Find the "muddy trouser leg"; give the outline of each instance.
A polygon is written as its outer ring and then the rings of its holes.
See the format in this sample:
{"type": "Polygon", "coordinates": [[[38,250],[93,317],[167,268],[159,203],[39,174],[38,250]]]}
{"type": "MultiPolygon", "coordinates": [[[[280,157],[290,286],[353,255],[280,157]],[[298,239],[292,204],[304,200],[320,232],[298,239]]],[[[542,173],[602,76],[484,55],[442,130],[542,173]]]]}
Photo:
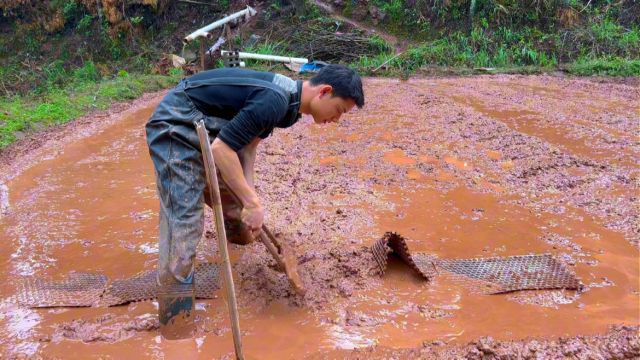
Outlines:
{"type": "MultiPolygon", "coordinates": [[[[160,326],[161,334],[167,339],[180,339],[192,337],[195,331],[194,316],[194,264],[196,247],[202,235],[204,222],[203,199],[203,192],[205,184],[202,156],[198,148],[193,145],[197,144],[197,134],[192,126],[154,120],[147,123],[147,138],[151,157],[155,167],[160,207],[159,251],[158,274],[159,291],[158,296],[160,326]]],[[[170,108],[175,111],[176,106],[170,108]]]]}

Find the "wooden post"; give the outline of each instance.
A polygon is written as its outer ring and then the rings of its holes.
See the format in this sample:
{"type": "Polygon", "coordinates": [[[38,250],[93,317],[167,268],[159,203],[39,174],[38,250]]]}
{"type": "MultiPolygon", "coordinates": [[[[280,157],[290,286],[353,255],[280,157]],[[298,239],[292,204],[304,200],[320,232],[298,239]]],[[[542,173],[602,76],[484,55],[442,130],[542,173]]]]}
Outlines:
{"type": "Polygon", "coordinates": [[[225,24],[225,26],[224,31],[226,32],[226,36],[228,47],[228,48],[232,50],[237,49],[237,45],[236,45],[233,43],[234,39],[232,39],[232,32],[230,27],[229,24],[225,24]]]}
{"type": "Polygon", "coordinates": [[[205,41],[206,37],[201,37],[200,40],[200,55],[201,71],[204,71],[205,69],[205,41]]]}
{"type": "Polygon", "coordinates": [[[215,164],[211,148],[208,134],[202,119],[196,124],[196,128],[200,142],[206,176],[208,182],[209,192],[215,215],[215,221],[220,253],[223,261],[222,269],[224,282],[224,288],[231,319],[236,358],[240,360],[244,359],[242,348],[238,311],[230,260],[228,252],[228,248],[226,234],[224,226],[223,212],[215,164]]]}

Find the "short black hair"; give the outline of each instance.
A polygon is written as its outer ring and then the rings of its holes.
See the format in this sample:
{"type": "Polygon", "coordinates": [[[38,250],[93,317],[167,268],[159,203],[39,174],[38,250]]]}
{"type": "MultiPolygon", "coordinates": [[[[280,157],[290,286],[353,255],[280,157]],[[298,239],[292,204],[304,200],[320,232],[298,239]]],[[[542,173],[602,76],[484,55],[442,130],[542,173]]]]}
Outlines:
{"type": "Polygon", "coordinates": [[[356,71],[343,65],[330,64],[324,67],[313,77],[309,80],[311,85],[315,86],[322,84],[331,85],[333,88],[333,96],[353,99],[358,108],[364,107],[364,95],[362,87],[362,82],[360,77],[356,71]]]}

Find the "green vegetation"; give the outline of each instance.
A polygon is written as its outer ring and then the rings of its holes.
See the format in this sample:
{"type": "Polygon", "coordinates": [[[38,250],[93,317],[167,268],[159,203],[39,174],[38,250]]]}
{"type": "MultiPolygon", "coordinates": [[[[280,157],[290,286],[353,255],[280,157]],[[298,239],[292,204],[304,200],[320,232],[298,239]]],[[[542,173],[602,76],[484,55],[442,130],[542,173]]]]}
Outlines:
{"type": "MultiPolygon", "coordinates": [[[[382,23],[388,31],[413,39],[413,45],[400,56],[386,64],[390,74],[401,74],[414,72],[424,68],[445,67],[458,69],[495,68],[497,72],[511,72],[515,68],[521,68],[528,73],[532,67],[539,71],[561,69],[580,75],[640,76],[637,64],[640,59],[640,7],[613,1],[583,1],[579,0],[559,1],[546,0],[533,2],[520,0],[498,1],[472,1],[372,0],[384,15],[382,23]]],[[[357,66],[365,72],[375,69],[391,57],[390,52],[382,52],[379,56],[362,58],[357,66]]]]}
{"type": "Polygon", "coordinates": [[[100,79],[95,66],[92,62],[88,62],[68,75],[56,65],[51,67],[50,75],[53,84],[63,76],[69,84],[59,87],[55,86],[47,90],[40,90],[25,96],[13,96],[0,98],[0,150],[6,147],[27,132],[40,130],[52,125],[62,124],[78,117],[94,109],[106,109],[114,102],[134,99],[146,92],[154,91],[172,86],[182,77],[182,71],[170,71],[170,75],[131,75],[125,71],[121,71],[115,76],[100,79]]]}
{"type": "Polygon", "coordinates": [[[569,65],[566,70],[572,74],[585,76],[588,75],[615,76],[640,76],[640,59],[632,60],[628,60],[620,58],[600,58],[591,60],[586,59],[578,61],[569,65]]]}
{"type": "Polygon", "coordinates": [[[49,126],[66,123],[93,110],[106,109],[115,102],[134,99],[146,92],[155,91],[173,86],[184,74],[171,68],[165,75],[158,74],[166,71],[166,64],[158,67],[164,53],[176,53],[169,46],[160,48],[153,42],[171,37],[177,29],[171,22],[165,26],[163,17],[156,17],[154,25],[149,21],[155,17],[153,7],[158,8],[157,2],[147,1],[149,9],[136,6],[126,10],[121,2],[98,3],[99,9],[79,0],[56,0],[25,3],[19,0],[6,0],[0,7],[0,20],[8,25],[0,37],[0,116],[0,151],[27,134],[45,129],[49,126]]]}

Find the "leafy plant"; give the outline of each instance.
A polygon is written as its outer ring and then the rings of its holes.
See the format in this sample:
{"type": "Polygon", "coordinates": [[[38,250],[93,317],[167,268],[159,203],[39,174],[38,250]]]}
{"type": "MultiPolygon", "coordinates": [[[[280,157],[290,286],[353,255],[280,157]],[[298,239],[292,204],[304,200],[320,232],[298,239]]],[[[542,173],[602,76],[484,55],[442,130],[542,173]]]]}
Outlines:
{"type": "Polygon", "coordinates": [[[100,79],[100,75],[93,61],[86,61],[82,67],[78,68],[73,71],[73,77],[76,83],[91,82],[95,82],[100,79]]]}
{"type": "Polygon", "coordinates": [[[69,20],[75,17],[76,13],[77,12],[79,8],[77,3],[75,0],[71,0],[64,3],[62,12],[65,19],[65,20],[69,20]]]}
{"type": "Polygon", "coordinates": [[[64,67],[64,62],[61,60],[56,60],[51,63],[44,66],[42,70],[44,75],[45,75],[46,81],[49,87],[55,87],[63,85],[66,81],[68,75],[64,67]]]}
{"type": "Polygon", "coordinates": [[[387,52],[391,50],[391,49],[388,43],[381,37],[377,35],[375,35],[369,39],[369,41],[371,48],[377,50],[375,51],[383,52],[387,52]]]}
{"type": "Polygon", "coordinates": [[[84,31],[89,30],[93,22],[93,16],[89,14],[85,14],[78,22],[77,26],[75,27],[80,31],[84,31]]]}
{"type": "Polygon", "coordinates": [[[144,17],[142,16],[136,16],[134,17],[130,17],[129,20],[133,26],[137,26],[141,24],[144,19],[144,17]]]}

